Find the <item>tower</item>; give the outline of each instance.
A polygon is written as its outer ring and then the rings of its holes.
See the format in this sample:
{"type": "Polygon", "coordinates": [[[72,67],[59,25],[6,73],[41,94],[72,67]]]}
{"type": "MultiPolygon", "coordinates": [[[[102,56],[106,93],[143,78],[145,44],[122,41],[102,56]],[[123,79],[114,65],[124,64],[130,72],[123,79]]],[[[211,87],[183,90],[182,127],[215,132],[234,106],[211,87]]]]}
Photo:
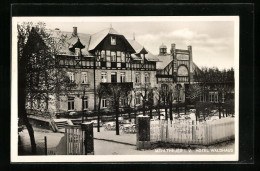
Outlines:
{"type": "Polygon", "coordinates": [[[167,46],[163,44],[159,47],[159,55],[166,55],[167,53],[167,46]]]}

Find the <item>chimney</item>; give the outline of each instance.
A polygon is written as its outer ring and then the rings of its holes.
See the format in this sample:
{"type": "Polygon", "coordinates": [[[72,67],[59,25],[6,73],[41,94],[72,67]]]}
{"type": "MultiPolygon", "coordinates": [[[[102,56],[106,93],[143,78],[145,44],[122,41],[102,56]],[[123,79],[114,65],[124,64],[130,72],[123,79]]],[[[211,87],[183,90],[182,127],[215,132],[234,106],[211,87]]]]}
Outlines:
{"type": "Polygon", "coordinates": [[[192,46],[190,44],[188,47],[188,50],[190,54],[190,59],[192,62],[192,46]]]}
{"type": "Polygon", "coordinates": [[[171,54],[173,54],[175,50],[176,46],[175,43],[172,43],[171,46],[171,54]]]}
{"type": "Polygon", "coordinates": [[[188,49],[191,53],[192,51],[192,46],[190,45],[189,44],[188,49]]]}
{"type": "MultiPolygon", "coordinates": [[[[190,61],[190,72],[193,72],[193,63],[192,50],[192,46],[190,45],[189,44],[188,49],[190,56],[189,61],[190,59],[189,63],[190,61]]],[[[193,79],[193,78],[189,78],[192,79],[193,79]]],[[[192,73],[191,76],[192,77],[192,73]]]]}
{"type": "Polygon", "coordinates": [[[72,35],[75,36],[77,36],[77,27],[73,27],[73,31],[72,35]]]}

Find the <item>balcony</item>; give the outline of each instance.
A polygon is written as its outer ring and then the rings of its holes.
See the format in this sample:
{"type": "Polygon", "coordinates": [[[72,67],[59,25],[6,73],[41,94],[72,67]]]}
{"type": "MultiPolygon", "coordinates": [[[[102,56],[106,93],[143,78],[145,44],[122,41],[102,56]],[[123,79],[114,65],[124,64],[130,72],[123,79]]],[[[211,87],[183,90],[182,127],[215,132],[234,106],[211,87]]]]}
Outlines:
{"type": "Polygon", "coordinates": [[[178,76],[177,78],[177,82],[189,82],[189,77],[187,76],[178,76]]]}
{"type": "Polygon", "coordinates": [[[121,86],[127,88],[128,87],[129,88],[133,88],[133,82],[109,82],[111,83],[107,82],[101,82],[100,85],[105,87],[114,86],[121,86]]]}

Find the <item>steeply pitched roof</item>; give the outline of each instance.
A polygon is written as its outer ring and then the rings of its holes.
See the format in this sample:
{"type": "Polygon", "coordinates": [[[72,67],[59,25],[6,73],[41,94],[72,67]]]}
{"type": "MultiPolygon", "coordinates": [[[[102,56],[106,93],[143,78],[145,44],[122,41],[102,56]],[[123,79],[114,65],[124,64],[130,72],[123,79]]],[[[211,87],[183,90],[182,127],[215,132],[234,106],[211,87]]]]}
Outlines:
{"type": "Polygon", "coordinates": [[[108,28],[106,29],[105,29],[96,33],[91,35],[90,43],[88,49],[89,51],[95,49],[96,46],[109,34],[122,35],[120,34],[115,30],[112,28],[108,28]]]}
{"type": "Polygon", "coordinates": [[[59,44],[61,45],[59,50],[60,52],[60,54],[67,55],[75,55],[74,52],[70,51],[69,48],[73,47],[73,45],[77,43],[79,38],[82,45],[86,47],[82,49],[81,48],[82,55],[87,56],[91,56],[93,55],[89,53],[87,49],[88,49],[88,47],[90,39],[90,34],[86,34],[78,33],[77,36],[72,36],[72,32],[67,32],[56,30],[49,30],[48,32],[52,35],[50,36],[56,39],[56,41],[59,41],[62,36],[64,36],[65,42],[59,44]]]}
{"type": "MultiPolygon", "coordinates": [[[[127,40],[136,52],[137,53],[139,53],[144,47],[136,41],[135,40],[131,40],[129,39],[127,40]]],[[[151,61],[158,61],[158,58],[146,49],[146,51],[149,53],[145,55],[146,60],[151,61]]],[[[134,55],[133,56],[134,58],[134,55]]]]}
{"type": "Polygon", "coordinates": [[[197,71],[195,72],[201,72],[200,68],[193,62],[192,61],[191,72],[195,73],[193,72],[197,71]]]}
{"type": "Polygon", "coordinates": [[[155,68],[160,70],[165,68],[173,59],[173,57],[169,54],[165,55],[158,55],[157,57],[159,60],[159,62],[157,62],[156,66],[157,67],[155,68]]]}

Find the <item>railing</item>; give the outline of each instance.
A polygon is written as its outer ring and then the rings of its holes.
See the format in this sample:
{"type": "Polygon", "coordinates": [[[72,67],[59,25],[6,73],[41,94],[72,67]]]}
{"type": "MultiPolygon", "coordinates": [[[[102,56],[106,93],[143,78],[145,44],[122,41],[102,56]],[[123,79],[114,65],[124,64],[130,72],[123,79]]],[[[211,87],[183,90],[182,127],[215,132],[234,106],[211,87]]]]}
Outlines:
{"type": "Polygon", "coordinates": [[[100,83],[100,85],[107,87],[110,85],[116,86],[120,86],[124,87],[133,88],[133,82],[110,82],[112,83],[106,82],[102,82],[104,83],[100,83]]]}
{"type": "Polygon", "coordinates": [[[187,76],[178,76],[177,78],[177,82],[189,82],[189,77],[187,76]]]}
{"type": "Polygon", "coordinates": [[[234,119],[228,118],[217,120],[210,123],[205,123],[196,125],[195,122],[188,121],[182,120],[172,121],[174,122],[164,120],[156,121],[152,121],[150,125],[150,134],[151,142],[168,142],[180,144],[187,144],[208,145],[229,140],[234,138],[234,119]]]}

